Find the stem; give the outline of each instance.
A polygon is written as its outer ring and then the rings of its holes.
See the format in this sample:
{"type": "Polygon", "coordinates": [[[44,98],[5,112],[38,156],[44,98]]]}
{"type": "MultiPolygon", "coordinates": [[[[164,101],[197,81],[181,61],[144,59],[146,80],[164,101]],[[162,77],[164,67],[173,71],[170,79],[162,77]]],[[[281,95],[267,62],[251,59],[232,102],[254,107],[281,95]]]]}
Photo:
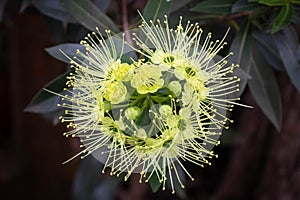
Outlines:
{"type": "Polygon", "coordinates": [[[122,22],[123,30],[125,34],[125,40],[131,45],[133,45],[133,41],[130,36],[129,31],[128,13],[127,6],[127,0],[122,0],[122,22]]]}

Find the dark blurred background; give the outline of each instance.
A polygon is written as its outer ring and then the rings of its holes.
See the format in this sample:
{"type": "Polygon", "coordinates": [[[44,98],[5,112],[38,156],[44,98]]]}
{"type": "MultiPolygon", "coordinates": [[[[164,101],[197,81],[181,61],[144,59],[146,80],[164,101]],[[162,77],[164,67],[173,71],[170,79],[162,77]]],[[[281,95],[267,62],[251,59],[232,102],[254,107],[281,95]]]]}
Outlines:
{"type": "MultiPolygon", "coordinates": [[[[285,73],[276,73],[282,97],[283,113],[283,120],[280,134],[276,130],[258,107],[247,88],[242,98],[243,103],[254,106],[254,109],[237,108],[233,114],[235,122],[232,126],[232,131],[223,134],[221,145],[214,150],[219,154],[219,158],[212,161],[213,165],[203,169],[195,166],[189,166],[196,179],[196,182],[188,182],[185,191],[174,195],[159,190],[156,194],[152,193],[148,184],[138,184],[135,175],[126,183],[120,183],[106,174],[101,175],[101,168],[95,170],[100,176],[92,179],[101,182],[112,181],[108,184],[100,186],[96,197],[79,197],[76,191],[84,188],[76,180],[81,180],[79,176],[90,176],[87,170],[88,163],[94,163],[93,158],[88,158],[84,161],[76,159],[65,165],[61,163],[79,151],[79,143],[77,139],[66,139],[62,135],[65,128],[64,124],[53,125],[53,123],[40,115],[24,112],[25,108],[37,92],[47,83],[64,72],[68,66],[46,54],[45,48],[56,45],[63,40],[68,42],[68,38],[56,38],[49,26],[51,19],[40,14],[38,10],[32,7],[27,8],[24,12],[20,12],[22,2],[15,0],[8,0],[0,27],[0,137],[0,199],[7,199],[141,199],[156,199],[160,198],[181,199],[270,199],[295,200],[300,199],[300,96],[285,73]],[[104,195],[109,189],[113,191],[110,197],[104,195]]],[[[107,14],[121,17],[118,11],[119,1],[111,1],[107,14]]],[[[130,10],[142,9],[146,1],[129,1],[130,10]]],[[[86,191],[93,191],[90,187],[86,191]]]]}

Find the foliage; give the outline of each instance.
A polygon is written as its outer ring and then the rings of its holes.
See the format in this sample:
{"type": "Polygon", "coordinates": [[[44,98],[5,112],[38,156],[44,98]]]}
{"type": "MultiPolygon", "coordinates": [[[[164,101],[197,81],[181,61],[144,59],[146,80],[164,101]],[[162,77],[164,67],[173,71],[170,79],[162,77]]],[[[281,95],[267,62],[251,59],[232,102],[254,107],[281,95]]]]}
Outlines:
{"type": "MultiPolygon", "coordinates": [[[[281,95],[276,78],[276,73],[286,73],[290,78],[297,90],[300,91],[300,47],[298,38],[295,31],[294,25],[300,23],[299,10],[300,0],[204,0],[200,2],[193,0],[148,0],[148,1],[142,13],[146,20],[162,19],[165,14],[169,16],[169,19],[178,18],[182,14],[184,22],[188,20],[199,23],[203,30],[210,30],[214,33],[224,33],[228,27],[232,27],[227,38],[229,47],[223,51],[224,56],[230,51],[235,55],[230,59],[234,63],[238,63],[241,67],[234,72],[241,78],[239,95],[242,95],[244,88],[248,85],[252,94],[258,105],[273,124],[279,132],[280,131],[282,116],[281,95]]],[[[103,32],[108,29],[115,33],[120,32],[120,28],[122,24],[121,18],[110,13],[111,18],[107,14],[109,1],[105,0],[86,0],[82,1],[78,0],[32,0],[30,5],[35,7],[40,13],[69,24],[73,29],[68,29],[68,35],[76,35],[74,38],[82,38],[86,34],[77,35],[81,31],[71,32],[71,30],[83,30],[80,24],[89,30],[93,31],[96,26],[103,32]]],[[[27,107],[26,111],[41,113],[51,113],[55,112],[59,113],[62,111],[53,107],[59,100],[53,95],[41,90],[27,107]]],[[[68,42],[46,49],[50,55],[64,62],[68,62],[65,56],[61,54],[60,49],[70,57],[74,56],[73,52],[83,47],[68,42]]],[[[62,80],[65,80],[65,74],[45,86],[45,87],[59,93],[63,92],[62,80]]],[[[137,12],[131,13],[130,24],[133,28],[138,23],[137,12]]],[[[159,185],[155,184],[151,181],[152,190],[157,190],[159,185]]],[[[0,6],[0,10],[4,9],[6,1],[1,1],[0,6]]],[[[28,5],[28,1],[24,1],[25,8],[28,5]]]]}

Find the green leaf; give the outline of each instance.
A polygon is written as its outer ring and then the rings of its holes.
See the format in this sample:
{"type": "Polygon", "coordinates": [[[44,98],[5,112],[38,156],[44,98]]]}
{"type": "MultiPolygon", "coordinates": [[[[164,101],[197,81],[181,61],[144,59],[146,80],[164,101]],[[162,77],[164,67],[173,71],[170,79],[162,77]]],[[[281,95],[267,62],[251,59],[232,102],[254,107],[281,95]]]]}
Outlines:
{"type": "Polygon", "coordinates": [[[199,12],[203,13],[218,14],[226,14],[230,13],[232,5],[234,4],[235,0],[226,0],[228,1],[220,0],[205,0],[203,1],[195,6],[196,7],[191,8],[191,11],[199,12]]]}
{"type": "Polygon", "coordinates": [[[178,10],[183,7],[187,4],[193,1],[191,0],[171,0],[172,2],[171,13],[172,13],[178,10]]]}
{"type": "Polygon", "coordinates": [[[297,53],[299,41],[296,33],[294,29],[290,26],[291,27],[286,28],[282,31],[277,33],[273,36],[274,40],[279,52],[279,54],[283,62],[285,68],[295,87],[297,88],[298,92],[300,92],[300,61],[297,57],[297,53]]]}
{"type": "MultiPolygon", "coordinates": [[[[43,89],[41,89],[35,96],[24,110],[25,112],[42,113],[46,113],[56,111],[60,109],[61,108],[56,105],[61,101],[61,97],[58,96],[48,92],[43,89]]],[[[66,73],[61,75],[44,86],[44,88],[45,88],[51,91],[62,94],[62,92],[66,85],[65,84],[67,79],[66,78],[69,73],[69,72],[66,73]]]]}
{"type": "Polygon", "coordinates": [[[290,0],[290,2],[291,4],[300,5],[300,0],[290,0]]]}
{"type": "Polygon", "coordinates": [[[246,86],[249,76],[251,66],[251,62],[249,58],[251,57],[252,53],[252,32],[250,24],[250,20],[249,20],[242,23],[243,25],[240,30],[235,36],[235,37],[232,42],[230,49],[230,51],[234,53],[229,59],[232,63],[239,64],[240,68],[237,68],[234,72],[234,74],[241,78],[241,80],[239,84],[239,92],[237,92],[233,95],[236,97],[240,96],[243,92],[246,86]]]}
{"type": "Polygon", "coordinates": [[[293,17],[293,11],[290,5],[288,3],[286,6],[282,7],[279,13],[275,19],[274,20],[272,26],[272,33],[278,32],[280,30],[284,28],[288,25],[289,25],[293,17]]]}
{"type": "Polygon", "coordinates": [[[105,35],[105,30],[110,30],[112,34],[115,34],[121,31],[118,28],[110,18],[95,5],[95,4],[88,0],[61,0],[61,1],[63,5],[73,17],[85,27],[93,32],[97,26],[98,27],[101,33],[105,35]]]}
{"type": "Polygon", "coordinates": [[[275,46],[276,41],[271,36],[264,33],[260,31],[255,31],[253,34],[253,38],[254,38],[260,51],[264,56],[270,65],[276,69],[281,71],[285,71],[283,63],[281,59],[278,55],[278,50],[276,44],[275,46]]]}
{"type": "Polygon", "coordinates": [[[152,20],[154,21],[158,19],[162,20],[163,18],[164,20],[164,15],[168,15],[167,16],[170,14],[173,2],[172,1],[160,0],[148,0],[143,12],[143,16],[146,21],[152,20]]]}
{"type": "Polygon", "coordinates": [[[64,43],[66,44],[62,44],[47,48],[44,50],[48,53],[53,57],[61,61],[66,63],[70,63],[70,61],[66,56],[70,57],[68,58],[73,58],[75,55],[80,58],[80,56],[76,54],[77,49],[81,51],[81,52],[85,52],[85,48],[83,46],[79,44],[69,43],[64,43]]]}
{"type": "Polygon", "coordinates": [[[32,0],[32,3],[39,11],[48,16],[54,18],[58,20],[74,23],[77,21],[64,9],[64,8],[61,4],[60,0],[44,1],[46,0],[32,0]]]}
{"type": "Polygon", "coordinates": [[[278,84],[272,69],[268,64],[267,61],[255,47],[253,51],[253,56],[251,59],[251,72],[250,74],[252,78],[248,83],[251,92],[254,98],[264,113],[269,119],[276,128],[278,132],[280,131],[282,120],[282,108],[280,91],[278,85],[278,84]]]}
{"type": "Polygon", "coordinates": [[[160,187],[161,187],[162,183],[163,182],[160,182],[158,177],[157,177],[156,173],[153,173],[149,180],[149,183],[153,193],[157,192],[160,187]]]}
{"type": "Polygon", "coordinates": [[[239,12],[254,11],[254,10],[261,9],[262,7],[262,6],[256,3],[248,3],[247,0],[240,0],[236,1],[232,7],[231,12],[234,13],[239,12]]]}
{"type": "Polygon", "coordinates": [[[269,6],[283,6],[287,4],[288,2],[288,0],[260,0],[259,3],[262,4],[269,6]]]}

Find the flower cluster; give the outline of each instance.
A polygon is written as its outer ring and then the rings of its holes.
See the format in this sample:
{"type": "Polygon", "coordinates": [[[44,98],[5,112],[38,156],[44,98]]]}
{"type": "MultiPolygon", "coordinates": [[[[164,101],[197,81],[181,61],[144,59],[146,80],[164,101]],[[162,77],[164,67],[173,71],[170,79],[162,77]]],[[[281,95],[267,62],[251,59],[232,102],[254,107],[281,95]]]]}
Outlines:
{"type": "Polygon", "coordinates": [[[106,41],[98,31],[87,36],[81,43],[85,47],[86,52],[77,51],[79,56],[70,60],[75,72],[69,74],[66,90],[68,94],[63,97],[64,103],[59,106],[65,107],[65,115],[61,117],[61,122],[67,122],[70,129],[65,135],[74,137],[79,136],[85,149],[77,155],[84,157],[91,154],[104,163],[103,173],[107,167],[111,167],[111,174],[119,175],[126,171],[125,180],[133,173],[140,173],[140,181],[147,181],[155,176],[162,185],[163,191],[166,187],[166,182],[169,180],[173,194],[175,191],[174,186],[175,180],[184,188],[182,173],[194,179],[185,167],[183,162],[190,162],[202,167],[206,164],[210,164],[209,159],[215,155],[211,148],[219,143],[218,139],[223,127],[227,128],[227,121],[226,112],[231,111],[236,99],[227,97],[238,90],[239,78],[231,74],[237,65],[227,65],[227,57],[215,60],[216,55],[226,43],[223,39],[212,42],[210,33],[202,40],[202,31],[199,25],[188,22],[184,27],[181,18],[176,29],[169,28],[167,17],[164,22],[157,21],[148,23],[144,20],[132,38],[135,44],[129,45],[122,38],[120,47],[108,31],[106,41]],[[123,48],[130,45],[133,50],[140,59],[131,59],[124,61],[125,52],[123,48]]]}

